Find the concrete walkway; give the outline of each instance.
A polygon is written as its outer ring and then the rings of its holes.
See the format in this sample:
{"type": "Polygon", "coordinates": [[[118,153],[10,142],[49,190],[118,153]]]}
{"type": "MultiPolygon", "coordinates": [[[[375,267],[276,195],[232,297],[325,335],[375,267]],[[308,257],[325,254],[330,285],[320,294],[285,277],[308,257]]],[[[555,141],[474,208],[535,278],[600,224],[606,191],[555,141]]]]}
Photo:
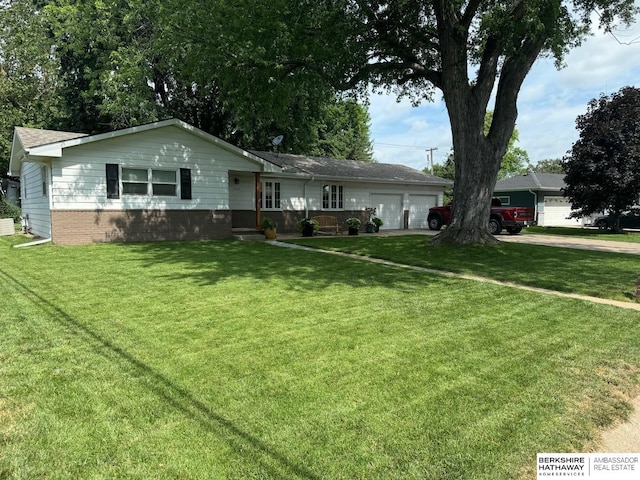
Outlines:
{"type": "MultiPolygon", "coordinates": [[[[401,264],[384,260],[339,252],[334,252],[285,243],[276,240],[269,242],[276,246],[301,249],[335,255],[433,274],[484,282],[508,287],[534,291],[540,293],[611,305],[622,308],[640,311],[640,304],[623,302],[580,295],[570,294],[544,289],[525,286],[507,282],[500,282],[489,278],[445,272],[431,269],[401,264]]],[[[640,396],[631,401],[632,413],[627,421],[617,424],[602,432],[602,436],[592,451],[600,453],[640,453],[640,396]]],[[[527,243],[550,246],[612,252],[636,255],[640,255],[640,244],[630,244],[625,242],[585,239],[547,235],[529,234],[531,235],[499,235],[499,240],[508,242],[527,243]]],[[[409,231],[397,230],[399,231],[384,231],[379,233],[385,236],[398,235],[406,235],[408,231],[414,234],[433,235],[437,232],[417,230],[409,231]]]]}
{"type": "MultiPolygon", "coordinates": [[[[282,247],[304,249],[321,253],[330,254],[402,268],[432,274],[445,276],[488,283],[505,287],[527,290],[550,295],[587,301],[594,303],[610,305],[625,309],[640,311],[640,303],[634,303],[600,298],[523,285],[511,282],[500,281],[485,277],[451,272],[397,263],[390,261],[341,252],[322,250],[281,242],[277,240],[269,242],[282,247]]],[[[566,242],[565,237],[546,235],[530,234],[532,235],[501,235],[497,238],[501,241],[538,244],[548,246],[604,251],[640,255],[640,244],[629,244],[625,243],[584,239],[572,239],[566,242]]],[[[375,236],[388,236],[412,234],[433,235],[438,232],[420,230],[386,230],[375,236]]],[[[300,238],[298,234],[287,238],[300,238]]]]}

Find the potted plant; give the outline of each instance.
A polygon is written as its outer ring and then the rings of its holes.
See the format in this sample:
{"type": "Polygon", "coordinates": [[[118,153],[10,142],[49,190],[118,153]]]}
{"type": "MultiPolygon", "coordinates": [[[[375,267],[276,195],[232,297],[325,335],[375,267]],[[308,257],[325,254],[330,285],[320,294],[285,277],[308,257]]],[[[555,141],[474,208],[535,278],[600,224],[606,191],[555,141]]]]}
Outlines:
{"type": "Polygon", "coordinates": [[[361,220],[355,217],[351,217],[346,220],[346,222],[348,226],[348,231],[349,235],[358,235],[358,232],[361,224],[361,220]]]}
{"type": "Polygon", "coordinates": [[[316,231],[317,231],[319,226],[319,222],[315,220],[307,218],[304,218],[298,222],[298,228],[299,232],[301,232],[303,237],[309,237],[313,236],[316,231]]]}
{"type": "Polygon", "coordinates": [[[376,217],[376,207],[368,207],[364,209],[367,212],[369,219],[365,224],[365,232],[369,233],[379,232],[379,226],[382,225],[382,220],[376,217]]]}
{"type": "Polygon", "coordinates": [[[276,229],[277,225],[272,219],[268,217],[264,217],[261,225],[263,229],[266,239],[276,239],[276,229]]]}
{"type": "Polygon", "coordinates": [[[374,233],[375,231],[375,223],[372,222],[374,221],[367,221],[365,224],[365,229],[366,233],[374,233]]]}

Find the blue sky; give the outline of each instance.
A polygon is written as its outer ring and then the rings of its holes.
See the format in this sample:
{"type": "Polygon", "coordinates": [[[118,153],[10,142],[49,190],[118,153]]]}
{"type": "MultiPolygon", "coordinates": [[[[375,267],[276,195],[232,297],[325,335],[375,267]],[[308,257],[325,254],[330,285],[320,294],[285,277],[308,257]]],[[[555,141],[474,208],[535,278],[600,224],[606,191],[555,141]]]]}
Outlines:
{"type": "MultiPolygon", "coordinates": [[[[557,70],[552,60],[542,59],[535,64],[524,83],[519,95],[518,108],[519,114],[516,126],[520,136],[519,147],[526,150],[533,165],[539,160],[563,157],[578,137],[575,127],[576,117],[586,112],[587,102],[603,93],[608,95],[625,86],[640,87],[640,25],[636,24],[629,28],[620,28],[615,33],[615,37],[598,31],[567,56],[565,69],[557,70]]],[[[438,148],[433,154],[434,163],[442,164],[451,150],[452,144],[448,115],[439,90],[431,103],[425,103],[418,107],[412,107],[409,101],[396,102],[395,96],[372,94],[370,99],[371,133],[376,161],[386,163],[399,163],[421,170],[428,166],[428,148],[438,148]]]]}

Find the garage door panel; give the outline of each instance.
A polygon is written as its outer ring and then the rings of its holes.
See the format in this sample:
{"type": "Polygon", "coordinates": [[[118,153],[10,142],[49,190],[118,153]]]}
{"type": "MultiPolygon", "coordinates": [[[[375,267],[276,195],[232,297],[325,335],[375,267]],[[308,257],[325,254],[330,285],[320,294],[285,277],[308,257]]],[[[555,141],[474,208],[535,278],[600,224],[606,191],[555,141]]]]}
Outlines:
{"type": "Polygon", "coordinates": [[[376,216],[380,218],[383,222],[381,229],[399,229],[403,228],[403,218],[402,195],[394,194],[371,194],[370,198],[372,207],[376,208],[376,216]]]}
{"type": "Polygon", "coordinates": [[[580,225],[580,219],[568,218],[571,213],[571,204],[567,198],[558,196],[556,197],[545,197],[544,202],[543,222],[541,222],[541,226],[573,226],[580,225]]]}
{"type": "Polygon", "coordinates": [[[409,220],[409,229],[424,229],[428,228],[427,218],[428,218],[429,209],[437,205],[437,196],[433,195],[410,195],[409,220]]]}

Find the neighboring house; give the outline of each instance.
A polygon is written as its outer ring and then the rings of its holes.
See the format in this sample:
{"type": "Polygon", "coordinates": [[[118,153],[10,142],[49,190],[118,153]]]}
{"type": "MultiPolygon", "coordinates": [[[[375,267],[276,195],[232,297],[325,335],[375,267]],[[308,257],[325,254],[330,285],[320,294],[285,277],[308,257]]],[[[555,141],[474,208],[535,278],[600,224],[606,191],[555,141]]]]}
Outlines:
{"type": "Polygon", "coordinates": [[[0,198],[3,196],[9,202],[15,205],[19,206],[20,202],[19,193],[20,186],[19,182],[12,179],[2,178],[0,182],[0,187],[1,191],[0,198]]]}
{"type": "Polygon", "coordinates": [[[536,211],[536,221],[539,226],[583,226],[583,219],[568,218],[572,211],[570,202],[563,194],[563,190],[566,186],[564,179],[564,174],[531,173],[498,181],[494,190],[494,196],[499,197],[503,205],[534,207],[536,211]]]}
{"type": "Polygon", "coordinates": [[[256,229],[263,215],[278,221],[279,231],[295,231],[300,218],[321,214],[335,215],[341,223],[348,217],[357,215],[366,220],[365,207],[375,207],[388,228],[425,228],[428,207],[442,204],[444,188],[452,182],[402,166],[245,151],[181,121],[173,119],[97,135],[53,131],[16,127],[9,167],[10,175],[20,177],[23,216],[30,232],[59,244],[122,241],[188,240],[232,237],[234,229],[256,229]]]}

